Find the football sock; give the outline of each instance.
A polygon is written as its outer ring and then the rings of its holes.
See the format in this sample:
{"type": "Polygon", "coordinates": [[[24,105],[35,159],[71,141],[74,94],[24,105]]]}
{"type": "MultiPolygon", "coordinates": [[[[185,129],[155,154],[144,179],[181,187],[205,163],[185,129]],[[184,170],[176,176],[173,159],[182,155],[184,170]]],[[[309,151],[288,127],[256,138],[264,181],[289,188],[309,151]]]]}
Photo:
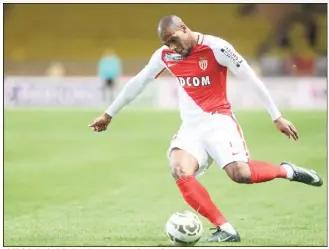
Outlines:
{"type": "Polygon", "coordinates": [[[281,166],[286,169],[287,173],[287,179],[291,179],[289,180],[293,179],[293,176],[294,172],[291,166],[287,164],[282,164],[281,166]]]}
{"type": "Polygon", "coordinates": [[[206,189],[196,180],[194,176],[186,176],[176,180],[176,183],[185,201],[196,211],[201,215],[208,219],[212,224],[218,227],[222,225],[227,222],[226,218],[220,212],[212,201],[210,196],[206,189]]]}
{"type": "Polygon", "coordinates": [[[220,226],[220,229],[225,231],[231,234],[236,234],[237,232],[233,226],[229,223],[224,223],[224,224],[220,226]]]}
{"type": "Polygon", "coordinates": [[[256,160],[250,160],[248,164],[251,172],[251,176],[250,183],[258,183],[270,181],[276,178],[286,178],[291,179],[293,173],[291,167],[290,168],[289,166],[290,170],[288,169],[287,165],[274,165],[270,163],[258,161],[256,160]]]}

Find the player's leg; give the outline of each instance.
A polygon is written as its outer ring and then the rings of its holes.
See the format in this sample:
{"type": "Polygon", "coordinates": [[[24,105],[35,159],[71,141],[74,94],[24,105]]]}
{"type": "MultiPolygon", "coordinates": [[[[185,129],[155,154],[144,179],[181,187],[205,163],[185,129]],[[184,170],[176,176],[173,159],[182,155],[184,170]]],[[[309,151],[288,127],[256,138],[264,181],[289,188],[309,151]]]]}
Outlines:
{"type": "MultiPolygon", "coordinates": [[[[196,178],[208,165],[208,155],[202,147],[197,141],[191,141],[187,139],[176,137],[173,141],[169,150],[169,160],[172,174],[181,193],[184,199],[193,209],[206,218],[217,227],[221,227],[224,229],[233,229],[232,227],[214,204],[207,190],[198,182],[196,178]]],[[[234,239],[226,236],[222,240],[231,241],[239,241],[239,237],[234,239]]]]}
{"type": "Polygon", "coordinates": [[[235,161],[227,164],[224,168],[229,177],[234,181],[238,183],[244,183],[249,184],[266,182],[275,179],[281,178],[306,184],[314,186],[320,186],[324,183],[321,178],[315,171],[306,169],[296,165],[289,162],[284,162],[279,165],[274,164],[266,162],[254,160],[250,160],[248,163],[241,161],[235,161]]]}
{"type": "MultiPolygon", "coordinates": [[[[269,181],[277,178],[287,178],[293,179],[294,173],[290,171],[292,167],[291,164],[274,165],[272,164],[254,160],[249,160],[249,153],[246,145],[244,141],[242,131],[235,121],[235,120],[228,116],[218,116],[218,118],[214,119],[216,124],[219,127],[209,127],[209,132],[205,137],[206,149],[209,154],[222,169],[223,167],[232,180],[239,183],[248,183],[246,184],[269,181]]],[[[221,227],[217,227],[217,231],[207,238],[207,242],[217,242],[225,231],[221,227]]],[[[234,232],[231,232],[230,236],[234,236],[234,232]]]]}
{"type": "Polygon", "coordinates": [[[171,170],[172,174],[181,193],[185,201],[196,211],[206,218],[213,224],[220,225],[226,223],[226,219],[217,208],[213,202],[208,192],[197,180],[195,176],[199,168],[198,162],[192,155],[185,151],[178,148],[174,148],[171,152],[170,160],[171,170]]]}
{"type": "Polygon", "coordinates": [[[115,94],[114,89],[115,91],[114,87],[115,89],[115,83],[114,79],[109,79],[108,81],[109,97],[110,101],[108,102],[112,103],[113,102],[115,98],[115,94]]]}
{"type": "Polygon", "coordinates": [[[112,103],[114,100],[113,85],[114,84],[113,79],[107,79],[106,84],[107,97],[107,101],[108,103],[112,103]]]}
{"type": "Polygon", "coordinates": [[[103,100],[106,104],[108,102],[107,93],[107,86],[108,84],[107,79],[104,79],[102,86],[102,94],[103,100]]]}
{"type": "Polygon", "coordinates": [[[231,124],[227,123],[231,128],[229,140],[229,146],[217,147],[213,148],[217,163],[223,167],[230,178],[237,183],[244,183],[249,184],[267,182],[279,178],[291,180],[315,186],[321,186],[323,182],[320,176],[315,171],[306,169],[303,168],[288,162],[283,162],[279,165],[277,165],[267,162],[249,159],[249,153],[244,138],[242,130],[236,121],[234,117],[231,117],[232,122],[231,124]]]}

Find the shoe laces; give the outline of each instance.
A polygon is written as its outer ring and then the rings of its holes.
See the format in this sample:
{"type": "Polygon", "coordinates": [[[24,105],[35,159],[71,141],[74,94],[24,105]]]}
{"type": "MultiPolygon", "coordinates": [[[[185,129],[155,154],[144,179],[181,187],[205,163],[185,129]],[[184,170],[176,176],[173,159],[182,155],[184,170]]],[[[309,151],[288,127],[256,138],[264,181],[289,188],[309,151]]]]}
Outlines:
{"type": "Polygon", "coordinates": [[[223,231],[219,228],[221,227],[214,227],[209,229],[215,231],[213,232],[211,233],[213,234],[217,234],[215,233],[223,231]]]}

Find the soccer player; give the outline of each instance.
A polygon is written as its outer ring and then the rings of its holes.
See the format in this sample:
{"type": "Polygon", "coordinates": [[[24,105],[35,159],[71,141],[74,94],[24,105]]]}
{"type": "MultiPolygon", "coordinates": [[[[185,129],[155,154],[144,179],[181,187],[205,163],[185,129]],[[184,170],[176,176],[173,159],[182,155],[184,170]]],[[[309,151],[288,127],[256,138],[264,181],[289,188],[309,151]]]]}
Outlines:
{"type": "Polygon", "coordinates": [[[245,59],[226,41],[220,38],[191,31],[178,16],[166,16],[158,24],[158,34],[163,44],[153,55],[145,68],[127,83],[117,98],[101,116],[95,119],[93,123],[89,125],[94,131],[99,132],[106,130],[113,118],[120,110],[141,93],[145,86],[167,69],[178,79],[179,86],[179,106],[182,122],[180,129],[173,138],[168,151],[168,156],[172,174],[184,199],[193,209],[206,218],[216,227],[215,232],[204,240],[210,242],[227,242],[240,241],[240,237],[237,231],[227,220],[215,205],[207,191],[196,179],[202,173],[209,167],[213,160],[221,167],[234,182],[248,184],[265,182],[280,178],[286,179],[314,186],[320,186],[324,183],[321,178],[315,171],[306,169],[289,162],[283,162],[279,165],[250,159],[242,131],[233,114],[227,96],[227,70],[231,71],[239,78],[250,83],[262,101],[278,130],[294,140],[298,140],[298,134],[294,125],[283,117],[273,101],[262,81],[258,78],[245,59]]]}

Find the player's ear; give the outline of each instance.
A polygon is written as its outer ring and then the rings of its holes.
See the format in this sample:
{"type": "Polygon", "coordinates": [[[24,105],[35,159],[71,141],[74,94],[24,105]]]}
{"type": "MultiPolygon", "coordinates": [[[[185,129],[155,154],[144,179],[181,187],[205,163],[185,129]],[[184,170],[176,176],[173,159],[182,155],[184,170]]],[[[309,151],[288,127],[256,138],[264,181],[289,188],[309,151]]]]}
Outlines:
{"type": "Polygon", "coordinates": [[[181,29],[182,29],[185,34],[187,30],[187,28],[185,24],[181,24],[181,29]]]}

